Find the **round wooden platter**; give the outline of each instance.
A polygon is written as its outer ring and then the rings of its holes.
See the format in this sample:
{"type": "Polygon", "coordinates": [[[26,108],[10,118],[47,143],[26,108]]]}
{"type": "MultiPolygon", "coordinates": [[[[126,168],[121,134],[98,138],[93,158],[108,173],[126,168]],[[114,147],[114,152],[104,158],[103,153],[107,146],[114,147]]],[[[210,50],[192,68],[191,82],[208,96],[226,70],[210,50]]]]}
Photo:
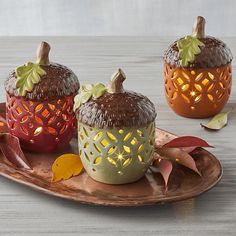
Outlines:
{"type": "MultiPolygon", "coordinates": [[[[222,168],[220,163],[214,155],[203,149],[199,148],[193,156],[197,166],[203,177],[201,177],[185,167],[179,166],[175,167],[170,176],[167,191],[165,188],[162,176],[157,172],[148,171],[144,177],[137,182],[131,184],[121,185],[108,185],[97,182],[93,180],[84,172],[80,175],[67,180],[56,183],[51,182],[52,175],[51,168],[53,161],[60,155],[66,153],[78,153],[77,140],[75,137],[71,142],[69,147],[57,153],[44,154],[25,152],[25,154],[32,166],[33,170],[27,170],[17,169],[5,162],[0,157],[0,175],[19,183],[51,195],[62,198],[75,201],[79,203],[100,205],[113,206],[138,206],[177,201],[183,200],[195,197],[209,190],[219,182],[222,176],[222,168]]],[[[156,143],[164,143],[176,136],[164,130],[156,129],[156,143]]],[[[0,103],[0,113],[4,114],[4,105],[0,103]]]]}

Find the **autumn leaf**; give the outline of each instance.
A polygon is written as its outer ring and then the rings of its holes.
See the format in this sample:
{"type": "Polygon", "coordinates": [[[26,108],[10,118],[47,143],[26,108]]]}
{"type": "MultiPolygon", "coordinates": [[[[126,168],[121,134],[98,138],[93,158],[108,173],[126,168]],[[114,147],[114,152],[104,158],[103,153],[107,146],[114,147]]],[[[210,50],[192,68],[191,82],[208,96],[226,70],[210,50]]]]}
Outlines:
{"type": "Polygon", "coordinates": [[[155,146],[156,155],[155,160],[153,163],[153,166],[158,168],[165,182],[165,187],[167,188],[169,177],[172,171],[173,167],[171,162],[174,162],[184,166],[192,170],[198,174],[200,176],[202,175],[201,174],[198,169],[194,160],[190,154],[191,153],[198,147],[213,147],[210,145],[204,140],[200,138],[192,136],[181,136],[183,137],[179,137],[175,138],[161,146],[159,145],[155,146]]]}
{"type": "Polygon", "coordinates": [[[74,101],[74,111],[80,107],[81,105],[81,104],[85,103],[91,99],[92,98],[96,99],[100,97],[107,92],[107,90],[106,86],[101,83],[94,84],[96,85],[90,84],[82,85],[80,91],[79,89],[79,93],[75,96],[74,101]]]}
{"type": "Polygon", "coordinates": [[[7,160],[9,162],[16,167],[21,168],[28,169],[32,169],[29,163],[21,149],[19,139],[16,137],[8,133],[1,133],[0,136],[0,149],[3,155],[7,160]]]}
{"type": "Polygon", "coordinates": [[[197,37],[191,36],[186,36],[186,37],[181,39],[177,41],[177,46],[179,50],[180,65],[184,67],[187,67],[189,63],[190,63],[194,62],[195,58],[196,55],[200,54],[201,50],[200,47],[204,46],[204,42],[203,44],[197,37]]]}
{"type": "Polygon", "coordinates": [[[180,148],[181,150],[189,154],[190,154],[197,148],[199,147],[195,146],[192,146],[194,147],[184,147],[180,148]]]}
{"type": "Polygon", "coordinates": [[[182,136],[173,139],[167,143],[163,145],[163,147],[170,148],[174,148],[179,147],[177,148],[190,147],[213,147],[210,145],[204,140],[200,138],[193,136],[182,136]]]}
{"type": "Polygon", "coordinates": [[[214,130],[219,130],[223,128],[223,127],[227,125],[228,120],[228,116],[230,112],[230,111],[228,112],[223,112],[216,115],[206,124],[201,124],[201,126],[207,129],[214,130]]]}
{"type": "Polygon", "coordinates": [[[159,154],[160,158],[161,158],[173,161],[186,167],[192,170],[201,176],[201,174],[197,168],[194,159],[186,152],[179,148],[156,148],[156,152],[159,154]]]}
{"type": "Polygon", "coordinates": [[[55,182],[62,180],[66,180],[72,177],[73,176],[79,175],[83,169],[83,166],[81,160],[79,156],[74,154],[66,154],[59,156],[54,162],[52,166],[52,172],[53,174],[52,181],[55,182]]]}
{"type": "Polygon", "coordinates": [[[31,92],[33,90],[34,84],[36,84],[40,82],[41,81],[41,77],[47,73],[42,69],[40,65],[36,63],[28,62],[28,63],[24,65],[17,68],[16,69],[16,75],[17,79],[16,82],[16,86],[18,89],[19,95],[21,96],[25,96],[27,92],[31,92]]]}
{"type": "Polygon", "coordinates": [[[5,117],[3,117],[0,113],[0,133],[8,133],[9,131],[9,130],[5,117]]]}
{"type": "Polygon", "coordinates": [[[165,187],[167,188],[167,186],[170,174],[171,174],[173,168],[172,163],[171,161],[164,159],[158,158],[160,159],[155,160],[153,164],[153,166],[157,167],[159,170],[163,178],[165,183],[165,187]]]}

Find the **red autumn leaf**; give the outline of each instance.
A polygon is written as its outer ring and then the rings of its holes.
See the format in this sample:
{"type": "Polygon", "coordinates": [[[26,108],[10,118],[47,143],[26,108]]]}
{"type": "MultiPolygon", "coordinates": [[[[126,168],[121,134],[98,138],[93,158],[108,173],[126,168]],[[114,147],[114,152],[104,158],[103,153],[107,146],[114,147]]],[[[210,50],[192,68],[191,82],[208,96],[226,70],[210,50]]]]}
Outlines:
{"type": "Polygon", "coordinates": [[[163,147],[168,148],[177,148],[194,147],[214,147],[210,145],[206,142],[206,141],[200,138],[192,136],[181,136],[183,137],[178,137],[174,139],[163,145],[163,147]]]}
{"type": "Polygon", "coordinates": [[[7,124],[6,120],[2,115],[1,113],[0,115],[0,133],[8,133],[9,130],[7,124]]]}
{"type": "Polygon", "coordinates": [[[181,137],[175,138],[162,146],[158,145],[155,146],[156,154],[157,155],[156,159],[153,164],[154,166],[159,168],[159,170],[163,177],[165,182],[165,186],[167,187],[169,177],[172,171],[173,167],[171,161],[174,162],[173,161],[190,169],[197,173],[197,174],[201,176],[201,174],[197,168],[196,164],[194,160],[189,153],[191,153],[198,147],[213,147],[210,145],[204,140],[200,138],[192,136],[183,136],[181,137]]]}
{"type": "Polygon", "coordinates": [[[160,159],[160,158],[156,160],[155,160],[153,164],[154,166],[158,168],[163,178],[165,183],[165,187],[167,188],[167,186],[170,174],[171,174],[173,167],[171,161],[164,159],[160,159]]]}
{"type": "Polygon", "coordinates": [[[0,118],[1,116],[3,120],[4,119],[6,122],[6,115],[5,104],[3,109],[2,105],[4,104],[0,103],[0,118]]]}
{"type": "Polygon", "coordinates": [[[194,146],[192,147],[185,147],[179,148],[182,150],[188,153],[191,153],[198,147],[194,146]]]}
{"type": "Polygon", "coordinates": [[[186,152],[179,148],[157,148],[156,150],[159,155],[164,158],[167,159],[174,161],[175,161],[180,164],[192,170],[197,173],[201,176],[201,174],[198,169],[197,170],[196,164],[193,158],[186,152]]]}
{"type": "Polygon", "coordinates": [[[10,134],[6,133],[1,133],[0,136],[0,149],[5,158],[12,164],[17,167],[19,168],[32,169],[29,163],[21,149],[20,145],[19,140],[18,138],[10,134]]]}

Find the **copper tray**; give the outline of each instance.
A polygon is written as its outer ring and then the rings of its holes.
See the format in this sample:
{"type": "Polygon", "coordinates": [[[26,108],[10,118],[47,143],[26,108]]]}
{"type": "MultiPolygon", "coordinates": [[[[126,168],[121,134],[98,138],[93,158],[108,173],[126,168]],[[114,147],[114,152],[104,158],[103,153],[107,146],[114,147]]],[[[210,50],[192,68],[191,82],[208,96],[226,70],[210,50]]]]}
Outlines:
{"type": "MultiPolygon", "coordinates": [[[[195,197],[209,190],[219,182],[222,176],[222,168],[220,163],[215,156],[203,149],[199,149],[194,156],[197,166],[202,174],[201,177],[184,167],[179,166],[175,168],[169,179],[168,190],[165,192],[163,179],[160,174],[149,171],[146,173],[145,177],[137,182],[130,184],[116,186],[99,183],[91,179],[85,172],[80,175],[69,180],[56,183],[51,183],[51,167],[55,158],[64,153],[77,153],[77,141],[75,137],[71,142],[69,147],[57,153],[45,154],[41,154],[25,152],[26,157],[28,158],[34,170],[30,171],[17,169],[5,162],[0,157],[0,175],[19,183],[48,194],[81,203],[90,204],[112,206],[136,206],[177,201],[195,197]]],[[[162,143],[176,136],[164,130],[156,129],[157,133],[157,142],[162,143]]],[[[5,104],[0,104],[0,113],[4,114],[5,104]]]]}

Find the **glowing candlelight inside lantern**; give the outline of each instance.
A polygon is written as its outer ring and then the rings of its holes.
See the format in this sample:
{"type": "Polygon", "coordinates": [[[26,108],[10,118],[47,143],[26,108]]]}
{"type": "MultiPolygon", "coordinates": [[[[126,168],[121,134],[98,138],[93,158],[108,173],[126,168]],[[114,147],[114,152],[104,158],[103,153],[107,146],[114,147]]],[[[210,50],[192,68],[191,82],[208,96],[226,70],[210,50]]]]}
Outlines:
{"type": "Polygon", "coordinates": [[[193,29],[193,34],[180,39],[173,43],[167,50],[164,56],[165,63],[164,64],[165,90],[166,99],[171,108],[178,114],[186,117],[195,118],[205,118],[217,114],[224,106],[227,102],[230,95],[232,82],[232,67],[231,69],[232,53],[226,44],[216,38],[205,36],[204,28],[205,24],[205,19],[199,15],[193,29]]]}
{"type": "Polygon", "coordinates": [[[50,101],[50,106],[49,106],[48,102],[33,102],[27,101],[22,98],[15,97],[7,94],[7,102],[6,106],[7,112],[6,116],[9,129],[12,134],[20,138],[21,143],[23,147],[29,150],[45,152],[54,150],[67,144],[71,139],[76,129],[76,121],[75,117],[73,113],[73,100],[74,96],[67,97],[59,102],[57,101],[50,101]],[[67,116],[66,121],[63,117],[63,114],[67,116]],[[60,111],[61,115],[57,115],[58,111],[60,111]],[[53,104],[53,110],[50,108],[53,104]],[[20,109],[22,111],[18,113],[20,109]],[[38,108],[40,105],[41,109],[38,108]],[[66,104],[66,106],[62,105],[66,104]]]}
{"type": "Polygon", "coordinates": [[[73,110],[73,101],[75,94],[79,88],[79,83],[77,78],[73,72],[64,66],[58,64],[50,63],[48,57],[50,46],[46,43],[42,41],[37,52],[37,63],[28,63],[20,67],[8,77],[5,83],[5,87],[7,92],[6,112],[6,117],[9,129],[11,133],[19,138],[23,148],[34,151],[41,152],[46,152],[53,151],[67,145],[73,136],[76,129],[76,119],[73,110]],[[35,70],[31,78],[29,74],[33,70],[35,70]],[[38,83],[33,83],[32,81],[36,81],[38,83]]]}
{"type": "MultiPolygon", "coordinates": [[[[94,179],[101,182],[111,184],[122,184],[132,182],[141,178],[145,173],[153,158],[155,129],[154,119],[156,115],[154,105],[145,97],[139,94],[132,92],[124,91],[122,84],[125,78],[124,73],[119,69],[113,76],[111,81],[107,89],[104,85],[98,84],[87,87],[92,89],[87,92],[93,97],[92,93],[100,94],[99,97],[88,99],[89,107],[86,102],[81,103],[79,99],[78,103],[77,117],[78,121],[78,139],[79,153],[85,169],[89,175],[94,179]],[[91,114],[89,119],[86,114],[91,114]]],[[[81,93],[87,93],[82,90],[74,101],[81,97],[81,93]]]]}
{"type": "Polygon", "coordinates": [[[196,94],[196,92],[195,91],[191,91],[190,94],[193,98],[196,94]]]}

